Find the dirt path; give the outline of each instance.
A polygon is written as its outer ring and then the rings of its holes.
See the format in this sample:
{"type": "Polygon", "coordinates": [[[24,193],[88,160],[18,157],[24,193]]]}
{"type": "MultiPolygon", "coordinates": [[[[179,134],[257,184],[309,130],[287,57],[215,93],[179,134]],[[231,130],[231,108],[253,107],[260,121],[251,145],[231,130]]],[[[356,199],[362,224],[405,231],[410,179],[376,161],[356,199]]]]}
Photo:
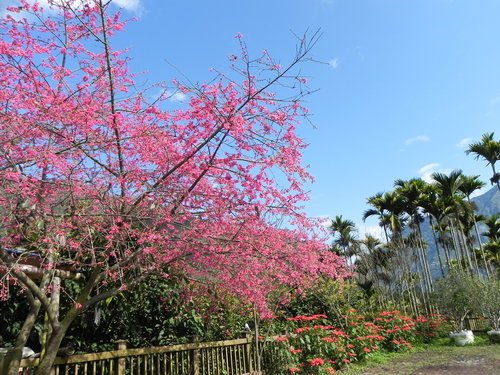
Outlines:
{"type": "Polygon", "coordinates": [[[388,362],[383,364],[371,365],[362,369],[352,369],[345,373],[347,375],[452,375],[500,375],[500,345],[489,345],[485,346],[457,347],[446,346],[433,348],[409,354],[393,359],[388,362]]]}

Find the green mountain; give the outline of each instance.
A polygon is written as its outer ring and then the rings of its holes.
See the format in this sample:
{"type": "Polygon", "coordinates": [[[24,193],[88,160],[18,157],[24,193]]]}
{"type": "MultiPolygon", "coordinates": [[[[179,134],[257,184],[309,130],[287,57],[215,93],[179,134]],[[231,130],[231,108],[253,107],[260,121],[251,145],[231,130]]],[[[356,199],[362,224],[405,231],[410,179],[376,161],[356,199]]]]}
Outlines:
{"type": "Polygon", "coordinates": [[[482,195],[474,198],[472,200],[477,206],[479,213],[486,216],[490,216],[495,214],[500,213],[500,190],[496,186],[491,189],[482,195]]]}

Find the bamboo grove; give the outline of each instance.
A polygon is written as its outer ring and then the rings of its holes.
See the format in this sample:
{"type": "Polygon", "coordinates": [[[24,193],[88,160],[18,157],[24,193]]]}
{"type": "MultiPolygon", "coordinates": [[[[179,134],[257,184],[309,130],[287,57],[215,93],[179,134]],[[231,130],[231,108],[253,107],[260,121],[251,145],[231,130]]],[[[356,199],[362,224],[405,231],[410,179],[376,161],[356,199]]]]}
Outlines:
{"type": "MultiPolygon", "coordinates": [[[[477,277],[482,280],[498,278],[500,273],[500,213],[489,216],[478,215],[476,204],[470,198],[486,185],[477,175],[469,176],[457,169],[449,173],[433,173],[429,182],[419,178],[407,180],[395,179],[393,190],[376,194],[367,198],[368,208],[363,214],[363,221],[370,217],[375,217],[383,231],[382,239],[367,234],[362,240],[357,237],[357,229],[353,221],[337,216],[331,222],[330,229],[334,237],[332,250],[342,255],[353,270],[353,277],[366,296],[384,307],[396,304],[407,313],[416,314],[437,312],[433,299],[434,282],[454,269],[477,277]],[[436,260],[432,268],[430,247],[435,248],[436,260]]],[[[470,144],[466,152],[487,163],[491,167],[493,174],[491,182],[500,192],[499,173],[494,169],[500,155],[500,142],[494,138],[494,133],[486,133],[479,142],[470,144]]]]}

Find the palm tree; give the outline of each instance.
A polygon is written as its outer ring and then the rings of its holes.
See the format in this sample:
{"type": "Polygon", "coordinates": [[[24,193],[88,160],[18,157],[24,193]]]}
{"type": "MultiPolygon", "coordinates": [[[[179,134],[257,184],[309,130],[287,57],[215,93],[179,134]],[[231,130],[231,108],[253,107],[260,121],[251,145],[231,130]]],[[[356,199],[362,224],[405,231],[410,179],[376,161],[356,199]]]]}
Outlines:
{"type": "MultiPolygon", "coordinates": [[[[462,171],[458,169],[453,171],[448,175],[438,172],[433,173],[431,177],[434,181],[446,210],[454,244],[456,251],[460,251],[461,257],[466,259],[471,273],[474,269],[464,233],[464,226],[461,219],[471,210],[470,205],[466,205],[460,188],[464,181],[462,171]]],[[[476,266],[476,271],[479,275],[479,270],[476,266]]]]}
{"type": "Polygon", "coordinates": [[[442,234],[440,233],[441,221],[443,218],[443,206],[440,200],[438,191],[435,185],[431,184],[427,184],[425,188],[425,193],[420,202],[423,211],[423,215],[425,215],[429,218],[429,222],[438,258],[442,277],[445,277],[445,271],[444,264],[441,257],[440,244],[441,242],[443,248],[448,268],[450,267],[450,262],[447,246],[439,240],[436,232],[442,234]]]}
{"type": "Polygon", "coordinates": [[[409,216],[405,211],[405,202],[402,195],[395,191],[391,191],[383,194],[379,194],[375,202],[370,202],[379,204],[376,211],[366,211],[364,217],[371,212],[380,212],[384,215],[381,216],[381,225],[391,232],[386,246],[391,254],[391,260],[390,265],[391,271],[394,276],[392,281],[391,290],[402,294],[406,291],[413,300],[417,301],[416,292],[412,285],[406,283],[410,278],[411,268],[413,260],[408,240],[403,235],[404,229],[408,224],[409,220],[409,216]]]}
{"type": "MultiPolygon", "coordinates": [[[[466,196],[468,204],[475,209],[472,202],[470,198],[473,193],[478,190],[482,188],[487,184],[479,180],[479,175],[470,176],[462,175],[462,182],[459,188],[459,190],[466,196]]],[[[483,261],[487,276],[490,277],[490,271],[488,267],[483,249],[481,238],[480,236],[476,219],[476,215],[472,212],[471,218],[473,223],[481,257],[483,261]]]]}
{"type": "Polygon", "coordinates": [[[484,249],[486,254],[485,255],[492,265],[497,268],[497,274],[500,270],[500,214],[495,214],[482,222],[487,226],[487,231],[481,234],[488,238],[488,242],[485,244],[484,249]]]}
{"type": "Polygon", "coordinates": [[[356,271],[358,285],[365,293],[368,291],[378,291],[377,295],[379,304],[384,308],[389,308],[390,301],[394,300],[395,282],[399,275],[391,266],[390,262],[395,252],[391,250],[387,244],[381,242],[381,240],[371,235],[366,235],[359,243],[359,249],[356,262],[357,266],[356,271]]]}
{"type": "Polygon", "coordinates": [[[457,195],[460,191],[460,187],[463,182],[462,176],[464,176],[461,169],[454,170],[448,175],[440,172],[436,172],[431,175],[432,180],[433,180],[441,193],[442,199],[455,199],[457,195]]]}
{"type": "Polygon", "coordinates": [[[486,133],[482,135],[481,141],[472,143],[467,147],[469,148],[465,151],[467,155],[471,153],[476,154],[475,159],[483,158],[487,163],[487,165],[491,165],[493,173],[493,175],[490,180],[493,185],[495,182],[500,191],[500,173],[497,173],[495,167],[495,162],[499,160],[500,156],[500,142],[494,139],[494,132],[486,133]]]}
{"type": "Polygon", "coordinates": [[[394,184],[396,188],[395,193],[399,195],[402,203],[402,207],[408,218],[409,225],[414,235],[409,237],[410,243],[415,250],[417,262],[416,266],[420,266],[422,277],[424,283],[423,288],[429,295],[432,290],[432,280],[427,252],[427,246],[425,245],[422,237],[420,224],[423,220],[423,216],[422,203],[425,199],[428,184],[423,179],[412,179],[407,181],[398,179],[394,184]]]}
{"type": "Polygon", "coordinates": [[[356,254],[357,251],[358,241],[355,236],[357,229],[353,221],[347,219],[343,219],[341,215],[335,217],[331,224],[329,228],[334,237],[333,243],[335,247],[339,249],[343,256],[345,256],[348,264],[352,256],[356,254]]]}
{"type": "Polygon", "coordinates": [[[402,230],[406,223],[402,206],[401,196],[393,192],[386,192],[384,193],[379,193],[367,199],[367,202],[374,207],[365,211],[363,215],[363,220],[371,216],[379,216],[379,223],[383,228],[387,243],[390,240],[401,236],[402,230]],[[387,230],[390,229],[391,235],[389,239],[387,230]]]}
{"type": "Polygon", "coordinates": [[[385,284],[390,277],[386,268],[389,257],[387,250],[379,239],[371,235],[366,235],[364,239],[360,241],[359,253],[360,263],[362,263],[367,270],[366,274],[374,283],[376,287],[382,291],[383,283],[385,284]]]}
{"type": "Polygon", "coordinates": [[[384,193],[380,192],[372,196],[367,199],[367,203],[373,207],[364,211],[362,218],[365,222],[367,218],[373,216],[378,216],[379,220],[379,225],[383,228],[386,242],[390,241],[389,240],[387,231],[388,219],[388,214],[386,206],[384,197],[384,193]]]}
{"type": "Polygon", "coordinates": [[[380,267],[382,268],[385,267],[387,255],[385,253],[382,242],[377,238],[371,235],[366,235],[364,239],[361,241],[364,251],[362,252],[369,255],[372,257],[373,265],[376,270],[380,267]]]}

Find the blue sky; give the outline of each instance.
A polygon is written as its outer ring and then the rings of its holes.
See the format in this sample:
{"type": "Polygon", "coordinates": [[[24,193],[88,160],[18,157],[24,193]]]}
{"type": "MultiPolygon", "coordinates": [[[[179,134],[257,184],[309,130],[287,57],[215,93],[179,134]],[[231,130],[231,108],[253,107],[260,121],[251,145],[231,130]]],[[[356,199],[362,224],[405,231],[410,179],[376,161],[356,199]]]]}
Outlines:
{"type": "MultiPolygon", "coordinates": [[[[376,225],[375,221],[363,224],[361,217],[366,207],[366,198],[378,192],[391,190],[394,179],[420,177],[433,171],[449,171],[459,167],[467,174],[479,174],[487,183],[491,173],[484,163],[464,154],[465,145],[489,131],[500,131],[500,1],[423,0],[419,1],[385,0],[231,0],[191,1],[149,0],[113,0],[127,9],[125,16],[137,16],[140,20],[129,25],[116,42],[130,48],[133,72],[148,71],[142,76],[143,82],[170,81],[182,74],[194,81],[202,82],[211,78],[210,68],[227,69],[229,55],[239,50],[234,34],[241,32],[251,50],[259,52],[264,49],[284,64],[293,56],[295,45],[294,33],[321,28],[323,36],[312,53],[313,58],[326,64],[312,63],[302,68],[310,78],[310,86],[319,90],[307,99],[315,128],[305,123],[300,132],[310,145],[303,157],[316,181],[311,187],[311,200],[304,206],[310,216],[342,216],[356,222],[362,231],[376,225]]],[[[5,5],[9,0],[0,0],[5,5]]]]}

